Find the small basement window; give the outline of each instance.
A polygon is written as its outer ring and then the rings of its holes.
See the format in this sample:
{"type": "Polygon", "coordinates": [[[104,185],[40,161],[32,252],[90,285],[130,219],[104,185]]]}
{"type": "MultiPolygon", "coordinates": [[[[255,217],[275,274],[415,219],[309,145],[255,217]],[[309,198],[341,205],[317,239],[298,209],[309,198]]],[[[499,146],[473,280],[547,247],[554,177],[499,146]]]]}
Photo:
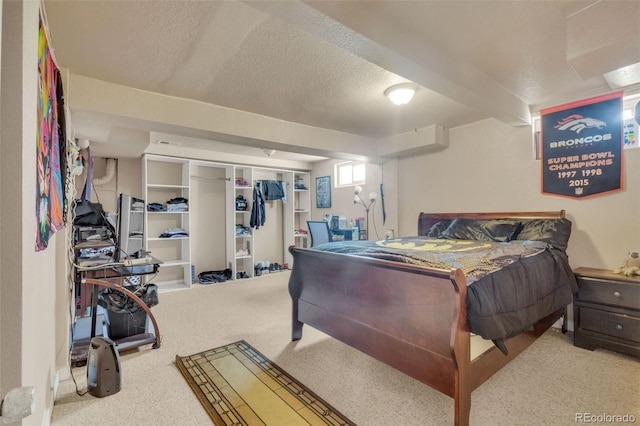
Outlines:
{"type": "Polygon", "coordinates": [[[356,185],[361,185],[365,184],[365,164],[360,162],[343,162],[335,165],[335,177],[336,187],[342,187],[356,185]]]}

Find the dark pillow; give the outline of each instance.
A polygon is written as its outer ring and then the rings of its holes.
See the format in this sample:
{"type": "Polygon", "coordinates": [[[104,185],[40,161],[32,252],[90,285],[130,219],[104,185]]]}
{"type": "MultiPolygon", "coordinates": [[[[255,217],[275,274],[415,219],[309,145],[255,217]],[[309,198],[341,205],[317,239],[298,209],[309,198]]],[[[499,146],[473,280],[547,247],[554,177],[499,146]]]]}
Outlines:
{"type": "Polygon", "coordinates": [[[508,242],[516,239],[523,226],[521,222],[506,219],[508,220],[493,220],[484,222],[482,226],[485,232],[492,240],[500,242],[508,242]]]}
{"type": "Polygon", "coordinates": [[[439,238],[442,237],[442,232],[446,230],[450,225],[452,221],[450,220],[443,220],[438,222],[431,226],[426,235],[426,236],[431,237],[439,238]]]}
{"type": "Polygon", "coordinates": [[[523,227],[517,237],[518,240],[532,240],[545,242],[561,250],[566,250],[571,232],[571,221],[565,218],[559,219],[535,219],[523,220],[523,227]]]}
{"type": "Polygon", "coordinates": [[[454,220],[451,224],[442,234],[442,238],[482,241],[490,241],[507,242],[515,239],[522,226],[521,222],[510,219],[482,220],[458,218],[454,220]]]}

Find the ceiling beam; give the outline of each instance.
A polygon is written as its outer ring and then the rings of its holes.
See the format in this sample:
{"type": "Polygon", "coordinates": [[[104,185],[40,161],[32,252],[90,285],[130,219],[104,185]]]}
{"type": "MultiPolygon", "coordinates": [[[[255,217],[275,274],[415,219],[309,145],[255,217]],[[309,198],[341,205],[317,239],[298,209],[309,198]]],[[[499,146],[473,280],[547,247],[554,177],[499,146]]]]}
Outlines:
{"type": "MultiPolygon", "coordinates": [[[[92,127],[93,135],[89,138],[93,140],[100,134],[108,135],[113,124],[123,127],[122,121],[143,123],[147,130],[173,134],[209,140],[333,158],[381,163],[386,160],[375,155],[376,140],[357,135],[295,123],[197,101],[145,91],[69,73],[67,81],[66,101],[69,108],[79,113],[112,118],[116,121],[95,122],[92,127]],[[102,130],[97,128],[104,125],[102,130]]],[[[81,139],[87,136],[77,135],[81,139]]]]}

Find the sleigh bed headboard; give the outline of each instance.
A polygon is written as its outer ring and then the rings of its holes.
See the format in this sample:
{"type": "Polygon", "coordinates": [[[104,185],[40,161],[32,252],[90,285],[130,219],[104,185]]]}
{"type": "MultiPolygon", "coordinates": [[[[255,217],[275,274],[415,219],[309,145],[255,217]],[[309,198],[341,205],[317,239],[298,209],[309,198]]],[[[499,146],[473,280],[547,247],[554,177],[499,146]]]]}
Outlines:
{"type": "Polygon", "coordinates": [[[571,228],[571,222],[565,219],[565,210],[560,211],[538,212],[502,212],[480,213],[420,213],[418,220],[418,235],[442,238],[476,239],[470,235],[482,235],[496,241],[508,241],[512,239],[519,239],[544,241],[561,250],[566,250],[571,228]],[[497,230],[504,235],[498,235],[499,239],[487,231],[492,229],[497,230]],[[508,223],[519,225],[511,229],[504,226],[508,223]]]}

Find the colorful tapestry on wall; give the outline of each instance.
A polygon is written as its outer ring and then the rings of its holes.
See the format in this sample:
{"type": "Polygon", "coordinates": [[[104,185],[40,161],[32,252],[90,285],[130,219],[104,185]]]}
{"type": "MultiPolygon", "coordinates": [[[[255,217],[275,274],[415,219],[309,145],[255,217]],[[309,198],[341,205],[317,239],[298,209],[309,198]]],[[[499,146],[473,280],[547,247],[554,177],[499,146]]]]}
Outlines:
{"type": "Polygon", "coordinates": [[[36,140],[37,144],[36,161],[37,180],[36,197],[36,219],[37,223],[36,252],[46,249],[50,237],[64,226],[64,184],[62,172],[62,165],[64,164],[65,146],[62,88],[59,71],[54,62],[50,51],[44,25],[40,19],[38,43],[38,86],[36,140]]]}
{"type": "Polygon", "coordinates": [[[588,99],[569,104],[547,109],[541,111],[542,144],[542,193],[581,199],[623,189],[622,122],[622,91],[611,94],[588,99]]]}

